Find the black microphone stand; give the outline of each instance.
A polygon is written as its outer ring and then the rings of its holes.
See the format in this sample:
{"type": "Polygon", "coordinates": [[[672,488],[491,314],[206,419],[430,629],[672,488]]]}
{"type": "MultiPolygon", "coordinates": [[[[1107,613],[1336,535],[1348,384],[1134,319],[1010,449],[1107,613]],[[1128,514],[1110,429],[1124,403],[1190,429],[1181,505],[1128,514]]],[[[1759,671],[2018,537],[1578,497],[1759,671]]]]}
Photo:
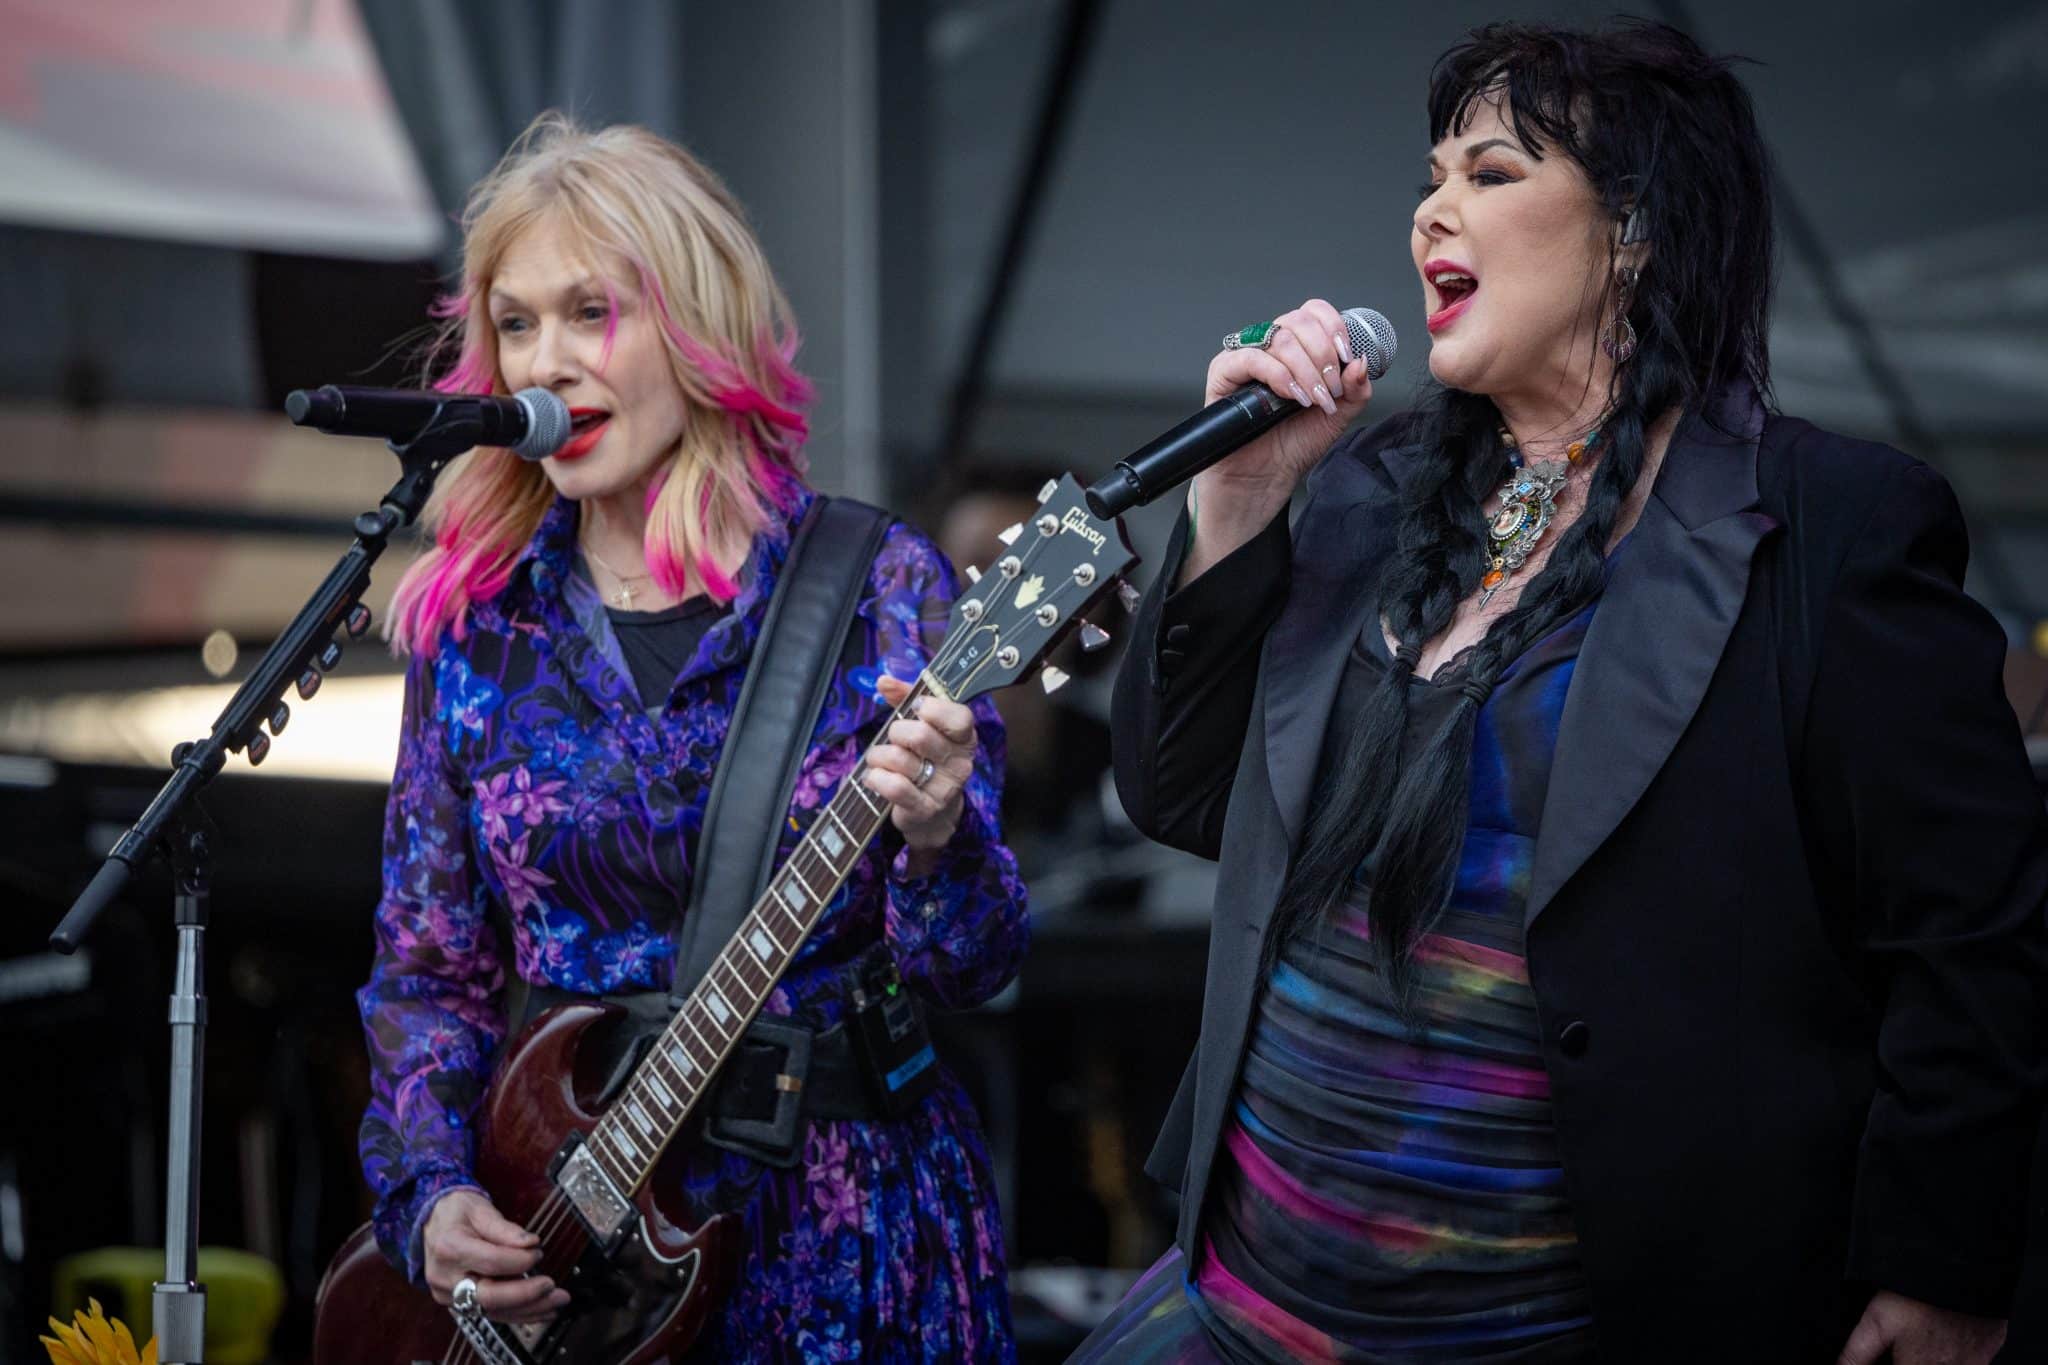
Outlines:
{"type": "Polygon", "coordinates": [[[441,409],[410,441],[390,444],[404,472],[376,509],[354,519],[355,541],[227,704],[206,738],[181,744],[172,752],[173,773],[134,825],[124,834],[49,940],[53,949],[69,955],[85,940],[95,920],[153,855],[166,856],[175,882],[174,920],[179,940],[170,1006],[171,1048],[165,1279],[154,1286],[153,1314],[161,1365],[199,1365],[203,1360],[205,1288],[197,1279],[200,1137],[206,1007],[203,978],[211,867],[210,825],[197,799],[200,789],[221,771],[229,752],[246,749],[250,763],[259,765],[290,717],[282,694],[294,685],[301,700],[310,699],[341,656],[340,630],[358,638],[369,628],[370,612],[359,601],[391,534],[416,520],[447,462],[478,444],[484,433],[475,414],[441,409]]]}

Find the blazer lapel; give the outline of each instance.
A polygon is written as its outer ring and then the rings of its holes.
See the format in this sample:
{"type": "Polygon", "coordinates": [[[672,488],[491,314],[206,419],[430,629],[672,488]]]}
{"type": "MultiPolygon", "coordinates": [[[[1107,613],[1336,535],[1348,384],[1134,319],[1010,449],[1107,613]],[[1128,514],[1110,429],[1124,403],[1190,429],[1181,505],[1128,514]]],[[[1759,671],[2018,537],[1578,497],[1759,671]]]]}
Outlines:
{"type": "Polygon", "coordinates": [[[1532,923],[1641,798],[1691,721],[1718,664],[1746,595],[1754,551],[1776,523],[1758,509],[1756,462],[1764,411],[1746,384],[1726,393],[1716,429],[1695,416],[1686,418],[1672,440],[1652,495],[1622,552],[1588,632],[1564,707],[1525,908],[1525,923],[1532,923]]]}
{"type": "MultiPolygon", "coordinates": [[[[1375,628],[1380,572],[1396,526],[1396,498],[1382,479],[1356,458],[1337,457],[1328,468],[1330,486],[1316,498],[1331,510],[1311,512],[1296,529],[1296,552],[1288,606],[1269,633],[1263,658],[1265,743],[1268,777],[1290,850],[1299,843],[1333,707],[1351,647],[1364,629],[1375,628]]],[[[1405,476],[1414,451],[1398,447],[1378,455],[1396,489],[1405,476]]]]}

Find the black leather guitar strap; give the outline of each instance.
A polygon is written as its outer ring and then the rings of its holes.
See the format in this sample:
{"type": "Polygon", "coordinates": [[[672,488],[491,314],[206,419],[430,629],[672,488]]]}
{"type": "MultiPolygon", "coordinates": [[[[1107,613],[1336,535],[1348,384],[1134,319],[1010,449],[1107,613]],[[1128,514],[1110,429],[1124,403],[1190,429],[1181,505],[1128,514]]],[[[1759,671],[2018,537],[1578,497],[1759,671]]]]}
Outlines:
{"type": "Polygon", "coordinates": [[[676,930],[676,967],[669,1005],[677,1008],[702,978],[768,884],[794,788],[828,687],[891,517],[881,510],[854,500],[819,496],[796,531],[751,656],[707,800],[687,908],[676,930]]]}

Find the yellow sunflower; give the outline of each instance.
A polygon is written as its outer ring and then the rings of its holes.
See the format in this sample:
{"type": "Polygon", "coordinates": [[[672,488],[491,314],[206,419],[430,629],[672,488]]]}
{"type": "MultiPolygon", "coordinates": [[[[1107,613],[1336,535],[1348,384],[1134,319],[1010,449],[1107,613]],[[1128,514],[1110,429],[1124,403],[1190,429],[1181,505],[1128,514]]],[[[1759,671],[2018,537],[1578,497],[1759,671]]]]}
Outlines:
{"type": "Polygon", "coordinates": [[[97,1299],[89,1299],[89,1310],[75,1313],[75,1325],[65,1325],[53,1317],[48,1320],[57,1337],[44,1336],[39,1339],[47,1349],[52,1365],[157,1365],[157,1343],[153,1337],[139,1354],[128,1327],[118,1320],[108,1320],[97,1299]]]}

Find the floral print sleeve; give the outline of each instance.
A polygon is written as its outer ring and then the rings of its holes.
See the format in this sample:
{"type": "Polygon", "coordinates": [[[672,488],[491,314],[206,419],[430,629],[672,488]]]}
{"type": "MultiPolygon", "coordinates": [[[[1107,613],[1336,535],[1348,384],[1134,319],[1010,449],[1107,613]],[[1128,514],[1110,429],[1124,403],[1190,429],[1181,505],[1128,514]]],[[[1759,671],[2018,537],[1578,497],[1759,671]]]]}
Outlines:
{"type": "MultiPolygon", "coordinates": [[[[984,1002],[1008,984],[1017,972],[1030,941],[1025,892],[1013,855],[1001,838],[998,814],[1006,755],[1003,725],[991,701],[985,696],[971,703],[979,739],[973,775],[966,788],[961,824],[928,876],[913,878],[906,873],[907,853],[897,850],[887,880],[886,934],[904,978],[942,1009],[965,1009],[984,1002]]],[[[874,579],[879,652],[884,669],[901,680],[913,681],[941,645],[957,588],[950,564],[929,540],[899,524],[893,529],[877,560],[874,579]]]]}
{"type": "Polygon", "coordinates": [[[383,1251],[417,1283],[423,1273],[419,1228],[433,1201],[450,1189],[472,1184],[473,1140],[470,1127],[493,1053],[505,1032],[500,993],[504,981],[484,887],[471,868],[467,797],[455,781],[449,752],[496,702],[493,684],[472,674],[452,650],[437,657],[415,656],[406,676],[400,750],[386,815],[382,863],[383,895],[375,913],[373,970],[357,1001],[370,1044],[372,1095],[359,1135],[365,1174],[376,1196],[375,1227],[383,1251]]]}

